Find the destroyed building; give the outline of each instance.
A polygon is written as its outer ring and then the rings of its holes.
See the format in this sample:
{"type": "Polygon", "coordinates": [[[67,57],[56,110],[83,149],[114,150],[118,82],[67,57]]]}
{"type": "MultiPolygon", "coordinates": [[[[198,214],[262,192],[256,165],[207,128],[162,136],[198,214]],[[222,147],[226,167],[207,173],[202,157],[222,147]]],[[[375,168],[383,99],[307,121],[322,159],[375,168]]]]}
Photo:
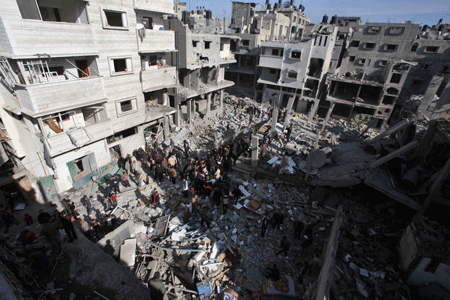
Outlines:
{"type": "Polygon", "coordinates": [[[175,49],[175,31],[164,30],[163,16],[174,13],[172,1],[168,0],[154,2],[136,1],[125,4],[119,1],[101,1],[93,3],[78,0],[57,4],[41,3],[37,5],[35,1],[19,1],[1,5],[1,64],[4,84],[0,86],[2,106],[2,120],[14,146],[16,155],[32,177],[39,181],[46,197],[84,184],[111,162],[145,144],[144,134],[152,124],[156,124],[167,133],[168,127],[163,125],[173,118],[175,110],[170,107],[169,90],[177,84],[177,75],[172,54],[175,49]]]}
{"type": "Polygon", "coordinates": [[[304,6],[295,7],[292,0],[288,7],[283,7],[281,2],[275,4],[273,8],[267,0],[265,6],[259,5],[257,8],[255,3],[232,2],[232,15],[231,24],[229,30],[231,34],[241,38],[237,41],[232,43],[231,48],[235,55],[238,64],[231,65],[226,74],[227,78],[235,82],[237,86],[247,87],[254,90],[261,72],[257,69],[261,48],[261,42],[267,41],[284,40],[292,40],[301,38],[305,27],[310,23],[310,19],[304,14],[304,6]]]}
{"type": "MultiPolygon", "coordinates": [[[[187,20],[184,23],[177,19],[172,18],[167,21],[169,28],[176,32],[176,41],[178,49],[177,56],[178,80],[180,85],[175,95],[175,106],[179,116],[190,123],[195,113],[199,113],[206,114],[213,110],[221,108],[223,104],[223,93],[224,89],[235,84],[231,81],[225,80],[225,68],[230,64],[236,62],[230,49],[231,41],[235,37],[208,33],[199,33],[194,29],[191,30],[187,20]]],[[[203,28],[198,30],[203,32],[203,28]]]]}
{"type": "Polygon", "coordinates": [[[329,24],[317,24],[310,39],[287,42],[263,42],[259,65],[261,69],[261,75],[258,81],[258,86],[256,98],[258,102],[265,103],[269,103],[280,108],[294,111],[308,115],[311,118],[315,116],[323,93],[323,88],[328,71],[337,34],[337,27],[329,24]]]}

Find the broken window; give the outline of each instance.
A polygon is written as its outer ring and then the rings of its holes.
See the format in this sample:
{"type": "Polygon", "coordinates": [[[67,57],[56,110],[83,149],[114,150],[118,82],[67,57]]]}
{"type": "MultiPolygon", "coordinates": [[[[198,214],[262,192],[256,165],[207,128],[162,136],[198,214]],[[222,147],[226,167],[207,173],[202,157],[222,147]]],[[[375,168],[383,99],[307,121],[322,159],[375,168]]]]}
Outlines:
{"type": "Polygon", "coordinates": [[[278,56],[279,54],[279,50],[277,49],[272,49],[272,55],[274,56],[278,56]]]}
{"type": "Polygon", "coordinates": [[[111,75],[117,75],[127,73],[131,73],[132,71],[132,65],[131,58],[112,58],[114,59],[110,59],[110,65],[111,75]]]}
{"type": "Polygon", "coordinates": [[[269,72],[271,74],[277,74],[277,69],[270,69],[269,72]]]}
{"type": "Polygon", "coordinates": [[[148,29],[153,30],[153,18],[151,17],[143,17],[143,20],[144,28],[148,29]]]}
{"type": "Polygon", "coordinates": [[[210,49],[211,43],[211,41],[205,41],[205,49],[210,49]]]}
{"type": "Polygon", "coordinates": [[[116,107],[119,118],[121,116],[137,110],[137,105],[136,98],[132,98],[134,99],[120,100],[116,102],[116,107]]]}
{"type": "Polygon", "coordinates": [[[193,40],[192,43],[192,44],[194,48],[197,47],[198,41],[193,40]]]}
{"type": "Polygon", "coordinates": [[[400,83],[402,76],[402,74],[394,73],[393,73],[391,78],[390,83],[394,83],[396,84],[400,83]]]}
{"type": "Polygon", "coordinates": [[[387,60],[379,60],[378,63],[379,66],[386,66],[388,62],[387,60]]]}
{"type": "Polygon", "coordinates": [[[385,49],[387,51],[396,51],[397,47],[397,45],[395,44],[385,44],[384,50],[385,49]]]}
{"type": "Polygon", "coordinates": [[[355,40],[350,43],[350,47],[359,47],[360,43],[360,41],[357,41],[355,40]]]}
{"type": "Polygon", "coordinates": [[[434,46],[426,46],[425,50],[424,51],[424,52],[429,53],[437,53],[439,48],[440,47],[434,46]]]}
{"type": "Polygon", "coordinates": [[[39,6],[43,22],[44,21],[48,21],[61,22],[61,20],[60,13],[58,8],[50,7],[45,7],[39,6]]]}
{"type": "Polygon", "coordinates": [[[291,58],[298,59],[302,58],[301,57],[301,52],[299,51],[292,51],[291,54],[291,58]]]}
{"type": "Polygon", "coordinates": [[[414,43],[412,46],[410,51],[412,52],[416,52],[418,48],[418,43],[414,43]]]}
{"type": "Polygon", "coordinates": [[[55,73],[55,75],[64,75],[65,70],[63,66],[57,66],[55,67],[49,67],[49,71],[52,73],[55,73]]]}
{"type": "Polygon", "coordinates": [[[109,10],[103,10],[103,17],[104,27],[128,28],[126,12],[115,11],[109,10]]]}
{"type": "Polygon", "coordinates": [[[127,100],[127,101],[120,102],[121,112],[124,112],[132,110],[132,105],[131,100],[127,100]]]}
{"type": "Polygon", "coordinates": [[[362,58],[361,58],[357,61],[359,62],[357,63],[362,65],[366,63],[366,59],[362,58]]]}
{"type": "Polygon", "coordinates": [[[245,46],[249,46],[250,42],[249,40],[242,40],[242,45],[245,46]]]}
{"type": "Polygon", "coordinates": [[[364,49],[375,49],[376,44],[374,43],[365,43],[364,45],[364,49]]]}
{"type": "Polygon", "coordinates": [[[356,58],[356,56],[350,56],[349,59],[350,62],[354,62],[356,58]]]}
{"type": "Polygon", "coordinates": [[[106,112],[103,106],[90,106],[92,107],[88,107],[82,108],[83,119],[84,119],[86,126],[87,126],[99,123],[104,121],[107,119],[106,112]]]}
{"type": "Polygon", "coordinates": [[[380,32],[381,28],[381,26],[370,26],[368,29],[368,33],[378,34],[380,32]]]}
{"type": "Polygon", "coordinates": [[[389,34],[394,35],[399,35],[403,34],[403,33],[405,29],[405,27],[390,27],[389,30],[389,34]]]}
{"type": "Polygon", "coordinates": [[[295,79],[297,78],[297,72],[291,70],[291,71],[288,72],[288,78],[295,79]]]}
{"type": "Polygon", "coordinates": [[[89,77],[90,75],[90,71],[88,62],[85,58],[84,60],[76,60],[75,62],[77,69],[79,78],[89,77]]]}
{"type": "Polygon", "coordinates": [[[71,1],[69,2],[65,1],[63,5],[56,1],[47,1],[25,0],[16,0],[20,12],[23,19],[31,19],[55,22],[84,23],[88,23],[87,13],[85,7],[86,5],[84,1],[71,1]]]}

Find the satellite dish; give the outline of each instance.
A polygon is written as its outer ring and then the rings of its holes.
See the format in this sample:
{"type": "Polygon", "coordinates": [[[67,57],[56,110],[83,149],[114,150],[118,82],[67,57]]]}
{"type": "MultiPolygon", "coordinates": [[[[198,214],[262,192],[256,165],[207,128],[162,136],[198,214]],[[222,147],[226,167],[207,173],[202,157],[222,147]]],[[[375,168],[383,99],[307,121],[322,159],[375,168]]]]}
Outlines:
{"type": "Polygon", "coordinates": [[[263,10],[264,9],[264,5],[261,5],[261,3],[258,7],[258,9],[263,10]]]}

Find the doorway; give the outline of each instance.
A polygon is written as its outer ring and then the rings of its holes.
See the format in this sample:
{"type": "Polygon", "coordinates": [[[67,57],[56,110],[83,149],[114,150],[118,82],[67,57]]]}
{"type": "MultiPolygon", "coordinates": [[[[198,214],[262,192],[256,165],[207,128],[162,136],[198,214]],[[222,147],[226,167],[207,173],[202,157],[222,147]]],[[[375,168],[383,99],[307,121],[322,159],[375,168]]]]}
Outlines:
{"type": "Polygon", "coordinates": [[[117,161],[122,157],[121,152],[120,145],[117,145],[110,148],[109,149],[111,157],[111,160],[115,160],[117,161]]]}
{"type": "Polygon", "coordinates": [[[90,77],[90,73],[88,61],[85,59],[83,60],[77,60],[75,61],[77,68],[79,78],[88,77],[90,77]]]}

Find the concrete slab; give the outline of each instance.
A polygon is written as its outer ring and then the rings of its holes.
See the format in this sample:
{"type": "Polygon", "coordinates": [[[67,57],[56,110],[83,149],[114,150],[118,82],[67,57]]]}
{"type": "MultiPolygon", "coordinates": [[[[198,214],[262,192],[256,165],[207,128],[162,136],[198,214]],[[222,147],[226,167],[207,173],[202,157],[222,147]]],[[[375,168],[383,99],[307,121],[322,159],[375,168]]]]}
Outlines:
{"type": "Polygon", "coordinates": [[[128,267],[133,267],[135,263],[136,253],[136,239],[127,239],[129,240],[125,240],[123,245],[121,245],[120,250],[120,259],[121,263],[128,267]]]}

